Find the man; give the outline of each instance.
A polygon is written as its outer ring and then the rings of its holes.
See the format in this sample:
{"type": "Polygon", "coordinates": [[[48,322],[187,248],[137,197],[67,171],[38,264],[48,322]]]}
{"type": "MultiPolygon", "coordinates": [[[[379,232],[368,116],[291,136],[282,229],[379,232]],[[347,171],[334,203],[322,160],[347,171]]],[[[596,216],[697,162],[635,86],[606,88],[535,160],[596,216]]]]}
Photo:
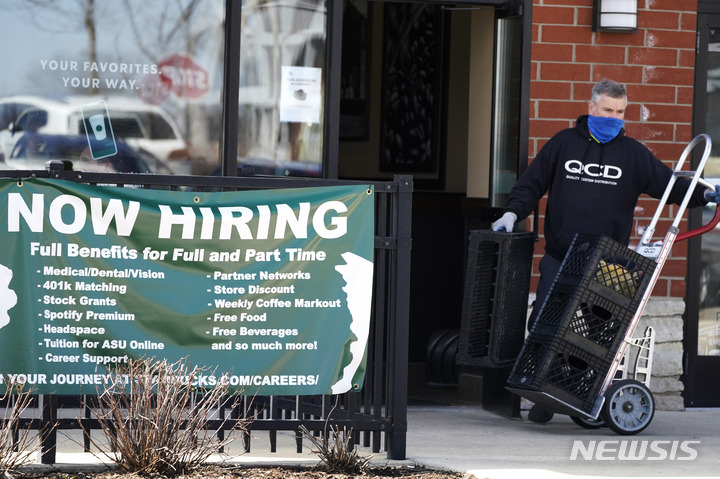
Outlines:
{"type": "MultiPolygon", "coordinates": [[[[627,104],[627,93],[623,86],[613,80],[605,79],[594,85],[588,105],[588,115],[579,116],[575,127],[560,131],[545,144],[511,190],[505,212],[492,226],[493,230],[512,231],[516,221],[524,219],[536,208],[541,197],[548,192],[544,231],[546,244],[545,253],[539,265],[540,277],[534,305],[527,327],[531,328],[576,233],[601,234],[627,245],[632,232],[634,208],[641,193],[660,199],[673,174],[672,170],[650,152],[643,144],[624,135],[623,122],[627,104]]],[[[720,202],[720,191],[697,187],[689,203],[689,207],[703,206],[709,201],[720,202]]],[[[669,201],[680,205],[691,180],[680,177],[673,188],[669,201]]],[[[532,422],[548,422],[553,414],[533,406],[528,417],[532,422]]]]}

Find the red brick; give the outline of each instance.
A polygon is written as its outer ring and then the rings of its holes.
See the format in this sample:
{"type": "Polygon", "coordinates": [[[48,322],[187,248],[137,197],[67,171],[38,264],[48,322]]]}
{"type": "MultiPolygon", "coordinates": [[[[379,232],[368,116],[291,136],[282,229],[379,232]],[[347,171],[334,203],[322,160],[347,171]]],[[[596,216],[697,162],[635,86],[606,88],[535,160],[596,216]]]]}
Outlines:
{"type": "MultiPolygon", "coordinates": [[[[562,129],[568,128],[570,126],[567,120],[543,119],[545,120],[531,120],[529,130],[529,136],[535,138],[549,138],[562,129]]],[[[538,151],[542,146],[542,144],[538,144],[538,151]]]]}
{"type": "Polygon", "coordinates": [[[546,140],[542,140],[533,138],[529,140],[528,145],[528,162],[532,161],[536,155],[540,148],[539,143],[540,145],[541,141],[545,141],[546,140]]]}
{"type": "Polygon", "coordinates": [[[680,16],[679,12],[663,11],[654,10],[643,11],[639,11],[638,18],[638,28],[647,28],[677,30],[680,28],[680,16]]]}
{"type": "MultiPolygon", "coordinates": [[[[659,221],[657,226],[656,233],[656,238],[663,238],[666,234],[668,230],[672,227],[672,223],[675,218],[675,211],[672,210],[674,205],[670,205],[670,207],[666,206],[664,209],[663,214],[662,221],[659,221]]],[[[657,208],[659,201],[655,201],[654,207],[657,208]]],[[[650,220],[650,218],[647,219],[650,220]]]]}
{"type": "Polygon", "coordinates": [[[569,62],[573,61],[573,46],[568,44],[561,45],[542,43],[538,43],[532,46],[532,59],[535,61],[550,61],[563,62],[561,61],[569,62]]]}
{"type": "Polygon", "coordinates": [[[634,85],[626,87],[628,90],[628,99],[630,104],[651,102],[658,103],[676,103],[676,89],[674,86],[658,85],[634,85]]]}
{"type": "Polygon", "coordinates": [[[674,127],[670,124],[656,124],[630,123],[626,125],[626,130],[630,136],[642,142],[645,139],[656,141],[674,141],[674,127]]]}
{"type": "Polygon", "coordinates": [[[575,61],[580,62],[584,62],[596,64],[601,63],[610,63],[621,64],[625,63],[626,47],[599,45],[577,45],[575,51],[575,61]]]}
{"type": "Polygon", "coordinates": [[[540,41],[544,43],[571,44],[590,44],[592,41],[592,31],[586,27],[563,26],[547,25],[541,26],[540,41]]]}
{"type": "Polygon", "coordinates": [[[696,35],[695,31],[668,31],[652,29],[647,29],[647,46],[657,48],[673,48],[694,50],[695,48],[696,35]]]}
{"type": "Polygon", "coordinates": [[[693,11],[688,12],[683,12],[681,15],[681,29],[688,31],[695,31],[697,27],[697,14],[693,11]]]}
{"type": "Polygon", "coordinates": [[[688,142],[682,141],[667,143],[656,143],[649,141],[644,143],[657,157],[672,163],[674,164],[680,156],[690,140],[686,141],[688,142]]]}
{"type": "Polygon", "coordinates": [[[530,158],[534,157],[536,153],[537,149],[537,140],[533,138],[528,138],[528,148],[527,153],[528,157],[528,161],[530,161],[530,158]]]}
{"type": "Polygon", "coordinates": [[[593,33],[593,39],[592,43],[598,45],[609,45],[632,46],[644,46],[644,34],[642,30],[631,33],[618,33],[596,32],[593,33]]]}
{"type": "Polygon", "coordinates": [[[692,12],[697,12],[697,0],[646,0],[646,9],[661,10],[685,11],[692,12]]]}
{"type": "Polygon", "coordinates": [[[676,102],[683,104],[693,104],[694,100],[694,87],[692,83],[685,85],[679,85],[677,89],[677,97],[676,102]]]}
{"type": "Polygon", "coordinates": [[[575,17],[575,8],[568,6],[559,7],[547,6],[533,8],[533,23],[542,24],[574,25],[575,17]]]}
{"type": "Polygon", "coordinates": [[[685,143],[689,143],[693,138],[692,125],[688,123],[689,124],[676,124],[675,142],[676,141],[685,143]]]}
{"type": "Polygon", "coordinates": [[[592,81],[598,81],[604,78],[610,78],[623,84],[636,83],[642,83],[643,77],[643,67],[637,66],[611,65],[599,65],[595,65],[593,68],[592,81]]]}
{"type": "Polygon", "coordinates": [[[676,249],[679,249],[682,245],[682,243],[674,243],[672,250],[673,258],[668,258],[663,267],[662,275],[666,277],[679,277],[684,276],[686,269],[686,257],[673,257],[677,253],[676,249]]]}
{"type": "Polygon", "coordinates": [[[564,118],[574,120],[580,115],[587,113],[587,109],[586,102],[574,102],[552,101],[540,101],[538,104],[538,114],[539,118],[564,118]]]}
{"type": "MultiPolygon", "coordinates": [[[[686,143],[669,142],[655,142],[651,140],[646,140],[642,142],[652,153],[669,167],[673,168],[682,151],[686,145],[686,143]]],[[[652,210],[654,212],[654,206],[652,210]]]]}
{"type": "Polygon", "coordinates": [[[684,85],[692,85],[694,78],[694,70],[689,68],[654,67],[645,67],[644,82],[651,84],[684,85]]]}
{"type": "MultiPolygon", "coordinates": [[[[688,245],[687,241],[682,241],[678,242],[675,242],[672,248],[671,257],[679,260],[679,265],[683,271],[686,269],[686,265],[688,249],[688,245]]],[[[683,215],[687,219],[687,213],[683,215]]],[[[687,227],[682,230],[687,231],[687,227]]],[[[687,225],[687,221],[683,224],[687,225]]]]}
{"type": "Polygon", "coordinates": [[[678,65],[678,49],[644,48],[630,48],[628,52],[628,63],[633,64],[660,66],[674,66],[678,65]]]}
{"type": "Polygon", "coordinates": [[[640,115],[641,109],[639,104],[631,103],[627,106],[624,119],[626,123],[629,122],[635,122],[640,121],[640,115]]]}
{"type": "Polygon", "coordinates": [[[577,21],[576,26],[582,26],[587,28],[591,28],[593,23],[593,9],[591,5],[588,7],[577,7],[577,21]]]}
{"type": "Polygon", "coordinates": [[[588,101],[591,96],[591,92],[595,82],[591,81],[585,82],[574,81],[573,84],[573,99],[577,100],[588,101]]]}
{"type": "MultiPolygon", "coordinates": [[[[540,200],[539,203],[539,209],[542,213],[546,210],[547,204],[547,196],[543,196],[540,200]]],[[[542,214],[540,216],[541,223],[540,224],[541,227],[539,231],[544,231],[544,222],[545,216],[546,215],[542,214]]]]}
{"type": "Polygon", "coordinates": [[[690,50],[678,50],[678,66],[683,67],[695,68],[695,52],[690,50]]]}
{"type": "Polygon", "coordinates": [[[657,200],[648,196],[642,196],[638,201],[637,205],[644,210],[644,214],[649,218],[652,216],[656,208],[657,200]]]}
{"type": "Polygon", "coordinates": [[[534,139],[534,143],[535,147],[533,150],[528,152],[528,160],[529,162],[533,160],[537,154],[542,148],[544,145],[549,139],[549,137],[539,137],[534,139]]]}
{"type": "Polygon", "coordinates": [[[556,81],[552,82],[548,81],[536,81],[531,83],[530,93],[530,97],[534,99],[557,99],[570,100],[571,90],[571,84],[565,81],[556,81]]]}
{"type": "Polygon", "coordinates": [[[652,293],[652,296],[661,297],[666,297],[668,293],[669,286],[668,285],[668,280],[661,276],[657,281],[652,293]]]}
{"type": "Polygon", "coordinates": [[[582,80],[590,78],[590,74],[591,64],[559,63],[545,62],[540,64],[540,68],[539,79],[544,80],[563,80],[567,81],[574,80],[582,80]]]}
{"type": "MultiPolygon", "coordinates": [[[[684,279],[674,279],[670,283],[670,289],[669,294],[671,297],[682,298],[686,295],[686,284],[684,279]]],[[[685,277],[687,272],[687,268],[685,268],[681,277],[681,278],[685,277]]]]}
{"type": "MultiPolygon", "coordinates": [[[[543,0],[543,5],[548,6],[567,6],[565,5],[574,6],[592,6],[592,0],[543,0]]],[[[532,8],[538,8],[537,3],[532,8]]],[[[538,1],[539,0],[534,0],[534,3],[538,1]]]]}
{"type": "Polygon", "coordinates": [[[692,106],[688,105],[671,105],[649,104],[646,103],[645,105],[649,113],[648,121],[673,122],[683,122],[692,123],[692,106]]]}

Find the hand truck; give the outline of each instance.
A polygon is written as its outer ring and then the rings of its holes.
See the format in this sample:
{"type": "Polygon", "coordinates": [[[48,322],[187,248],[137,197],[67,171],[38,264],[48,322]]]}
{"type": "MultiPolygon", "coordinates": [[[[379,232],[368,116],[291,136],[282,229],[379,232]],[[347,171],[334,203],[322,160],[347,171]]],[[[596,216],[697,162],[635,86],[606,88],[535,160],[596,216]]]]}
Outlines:
{"type": "Polygon", "coordinates": [[[652,327],[648,327],[641,338],[632,338],[638,323],[675,241],[679,241],[700,235],[713,229],[720,221],[720,207],[716,207],[715,215],[708,224],[694,230],[679,234],[679,224],[698,183],[708,188],[715,189],[714,185],[701,178],[701,174],[709,157],[712,144],[709,135],[700,134],[690,142],[680,157],[649,226],[645,230],[635,252],[656,263],[655,267],[630,322],[596,395],[590,397],[591,407],[580,407],[570,404],[547,391],[539,390],[528,390],[512,385],[509,390],[534,402],[551,411],[569,415],[576,424],[591,429],[605,425],[618,434],[625,435],[637,434],[646,428],[654,418],[655,404],[649,385],[651,374],[655,333],[652,327]],[[663,210],[667,203],[672,189],[680,177],[690,178],[690,184],[664,240],[653,242],[652,237],[663,210]],[[704,153],[696,171],[682,171],[683,165],[694,148],[702,141],[706,143],[704,153]],[[637,349],[632,375],[630,379],[627,362],[631,356],[627,353],[636,353],[630,347],[637,349]]]}

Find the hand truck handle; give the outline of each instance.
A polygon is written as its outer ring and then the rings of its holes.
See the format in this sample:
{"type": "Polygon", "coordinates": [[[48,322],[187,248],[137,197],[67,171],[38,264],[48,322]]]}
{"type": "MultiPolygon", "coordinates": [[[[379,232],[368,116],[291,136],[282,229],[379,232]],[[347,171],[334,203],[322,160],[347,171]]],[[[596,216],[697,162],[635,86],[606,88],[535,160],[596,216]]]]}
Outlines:
{"type": "Polygon", "coordinates": [[[650,224],[645,230],[640,241],[640,245],[649,245],[652,241],[652,237],[665,205],[667,205],[670,193],[678,177],[690,177],[691,179],[688,189],[678,209],[669,233],[677,235],[679,229],[678,227],[686,208],[698,182],[704,185],[709,185],[709,183],[701,179],[701,175],[706,163],[709,159],[712,141],[708,134],[700,134],[694,138],[686,147],[678,161],[668,184],[650,224]],[[696,171],[682,171],[682,167],[694,148],[701,142],[705,143],[704,151],[701,159],[696,171]]]}
{"type": "Polygon", "coordinates": [[[713,217],[710,222],[705,225],[700,227],[680,234],[676,237],[676,241],[680,241],[697,236],[701,235],[710,231],[715,228],[720,221],[720,204],[716,208],[715,213],[713,217]]]}

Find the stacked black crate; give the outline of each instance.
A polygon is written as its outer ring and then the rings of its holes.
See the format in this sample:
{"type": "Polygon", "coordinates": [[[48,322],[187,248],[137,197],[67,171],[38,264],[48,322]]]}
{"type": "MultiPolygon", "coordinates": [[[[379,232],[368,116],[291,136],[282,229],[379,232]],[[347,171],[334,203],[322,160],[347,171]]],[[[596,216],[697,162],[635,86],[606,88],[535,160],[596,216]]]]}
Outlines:
{"type": "Polygon", "coordinates": [[[655,261],[644,257],[608,237],[597,235],[577,234],[574,240],[511,373],[507,384],[513,388],[543,392],[573,407],[589,413],[596,399],[646,290],[656,266],[655,261]]]}
{"type": "Polygon", "coordinates": [[[524,343],[528,305],[529,287],[536,234],[532,232],[517,232],[511,233],[486,230],[470,230],[464,297],[457,360],[458,364],[475,366],[496,367],[511,366],[515,361],[524,343]]]}

